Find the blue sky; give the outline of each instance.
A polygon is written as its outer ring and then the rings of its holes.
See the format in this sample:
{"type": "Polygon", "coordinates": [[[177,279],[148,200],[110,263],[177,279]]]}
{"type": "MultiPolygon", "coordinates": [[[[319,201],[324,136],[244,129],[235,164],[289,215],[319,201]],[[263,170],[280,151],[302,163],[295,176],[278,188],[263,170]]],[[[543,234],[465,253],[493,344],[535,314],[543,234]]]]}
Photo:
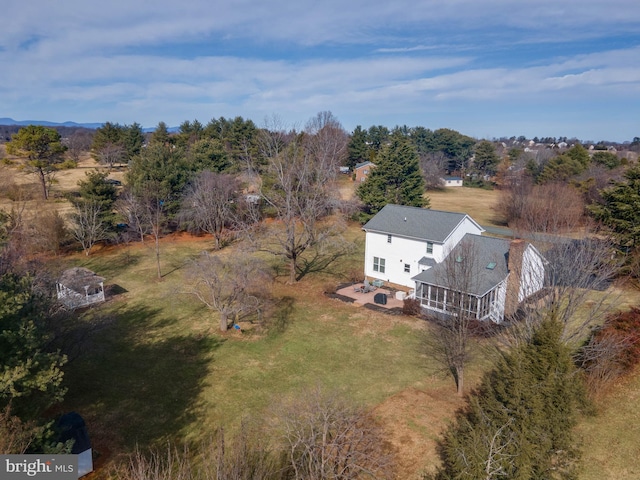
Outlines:
{"type": "Polygon", "coordinates": [[[22,120],[139,123],[148,128],[162,121],[172,126],[194,118],[206,124],[211,118],[244,116],[260,126],[275,115],[288,126],[301,126],[319,111],[330,110],[350,132],[357,125],[448,127],[478,138],[509,136],[565,136],[588,140],[626,141],[640,135],[640,0],[420,0],[348,0],[248,0],[221,2],[198,0],[110,0],[102,3],[82,0],[5,2],[0,31],[0,116],[22,120]]]}

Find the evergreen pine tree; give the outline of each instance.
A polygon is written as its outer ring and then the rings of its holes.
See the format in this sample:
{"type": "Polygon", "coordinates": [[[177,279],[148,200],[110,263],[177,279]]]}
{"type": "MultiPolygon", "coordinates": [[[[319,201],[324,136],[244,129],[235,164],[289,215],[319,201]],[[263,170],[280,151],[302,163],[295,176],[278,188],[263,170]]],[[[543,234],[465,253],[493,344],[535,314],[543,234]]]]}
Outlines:
{"type": "Polygon", "coordinates": [[[594,205],[590,207],[592,214],[606,225],[614,234],[619,245],[638,249],[640,245],[640,167],[634,166],[624,173],[625,181],[617,182],[611,187],[602,191],[603,203],[599,205],[594,205]]]}
{"type": "Polygon", "coordinates": [[[367,137],[368,139],[367,131],[362,129],[362,128],[359,124],[353,132],[347,147],[348,153],[347,166],[353,169],[356,164],[370,160],[369,155],[369,148],[367,144],[367,137]]]}
{"type": "Polygon", "coordinates": [[[570,355],[570,350],[561,341],[562,325],[550,317],[542,323],[530,342],[504,355],[493,370],[485,375],[478,389],[471,394],[467,408],[458,414],[454,424],[446,431],[439,448],[443,464],[437,476],[440,480],[465,478],[484,479],[499,478],[524,479],[573,478],[578,453],[572,433],[580,407],[584,406],[585,394],[570,355]]]}
{"type": "Polygon", "coordinates": [[[368,213],[375,214],[388,203],[403,205],[423,207],[429,204],[428,198],[424,198],[424,181],[419,166],[419,159],[415,147],[408,138],[400,135],[393,135],[390,142],[383,147],[376,159],[376,167],[372,169],[366,181],[359,186],[357,193],[359,197],[367,207],[368,213]]]}

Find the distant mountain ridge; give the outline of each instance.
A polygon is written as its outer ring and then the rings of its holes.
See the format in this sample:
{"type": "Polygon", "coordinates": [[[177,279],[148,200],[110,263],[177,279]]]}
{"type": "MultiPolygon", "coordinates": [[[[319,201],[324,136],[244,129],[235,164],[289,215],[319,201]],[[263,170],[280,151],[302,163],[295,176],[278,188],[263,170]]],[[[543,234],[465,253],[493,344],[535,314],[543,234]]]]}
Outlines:
{"type": "MultiPolygon", "coordinates": [[[[9,126],[17,125],[18,126],[23,126],[34,125],[52,127],[74,127],[92,129],[96,129],[101,127],[107,122],[95,123],[79,123],[70,121],[62,122],[54,122],[38,120],[28,120],[18,121],[7,117],[0,118],[0,125],[9,126]]],[[[155,131],[156,127],[152,127],[148,128],[142,128],[143,132],[151,132],[155,131]]],[[[171,127],[167,129],[170,132],[174,132],[179,130],[179,127],[171,127]]]]}
{"type": "Polygon", "coordinates": [[[105,122],[99,123],[78,123],[70,121],[64,122],[53,122],[37,120],[30,120],[18,121],[11,118],[4,117],[6,118],[0,118],[0,125],[4,125],[8,126],[15,125],[22,126],[33,125],[55,127],[55,126],[70,127],[81,127],[91,129],[96,129],[102,126],[105,122]]]}

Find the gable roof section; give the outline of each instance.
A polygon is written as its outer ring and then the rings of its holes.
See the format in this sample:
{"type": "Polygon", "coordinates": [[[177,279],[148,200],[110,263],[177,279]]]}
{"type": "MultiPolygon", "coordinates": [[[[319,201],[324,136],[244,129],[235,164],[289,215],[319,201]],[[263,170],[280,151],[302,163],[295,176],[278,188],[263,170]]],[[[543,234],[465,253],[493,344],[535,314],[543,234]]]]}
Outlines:
{"type": "Polygon", "coordinates": [[[448,212],[391,204],[387,204],[368,222],[363,226],[363,230],[367,231],[397,235],[416,239],[441,243],[446,239],[465,218],[471,220],[481,231],[485,230],[466,214],[448,212]]]}
{"type": "MultiPolygon", "coordinates": [[[[511,241],[505,239],[467,234],[461,242],[469,252],[475,254],[473,259],[462,259],[462,261],[474,261],[474,278],[469,280],[470,286],[468,293],[478,296],[482,296],[491,290],[508,276],[508,255],[511,241]],[[488,268],[491,263],[493,268],[488,268]]],[[[413,280],[442,287],[448,287],[446,279],[446,263],[452,261],[447,258],[441,263],[436,265],[412,278],[413,280]]],[[[454,248],[450,255],[457,255],[458,251],[454,248]]]]}
{"type": "Polygon", "coordinates": [[[358,169],[365,166],[376,166],[373,162],[369,161],[364,161],[366,162],[357,163],[354,168],[357,169],[358,169]]]}

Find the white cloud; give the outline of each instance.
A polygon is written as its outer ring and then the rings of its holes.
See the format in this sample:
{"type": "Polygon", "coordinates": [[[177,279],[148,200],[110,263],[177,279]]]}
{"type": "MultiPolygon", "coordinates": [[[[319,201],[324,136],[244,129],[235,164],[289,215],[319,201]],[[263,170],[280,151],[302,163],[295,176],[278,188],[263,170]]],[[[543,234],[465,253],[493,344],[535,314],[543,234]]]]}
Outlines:
{"type": "Polygon", "coordinates": [[[624,97],[626,106],[637,111],[640,100],[640,38],[636,32],[640,17],[640,2],[588,0],[524,0],[517,2],[502,0],[440,0],[379,2],[329,0],[322,2],[278,0],[213,4],[205,0],[137,2],[114,0],[101,4],[83,0],[33,1],[3,5],[3,27],[0,31],[0,109],[0,116],[57,120],[100,121],[105,119],[154,125],[160,120],[174,122],[197,117],[243,115],[258,119],[273,113],[287,113],[301,121],[320,110],[330,109],[369,125],[368,117],[409,124],[424,112],[462,112],[469,118],[480,116],[472,107],[505,111],[508,106],[524,100],[557,111],[567,101],[586,99],[614,104],[624,97]]]}

